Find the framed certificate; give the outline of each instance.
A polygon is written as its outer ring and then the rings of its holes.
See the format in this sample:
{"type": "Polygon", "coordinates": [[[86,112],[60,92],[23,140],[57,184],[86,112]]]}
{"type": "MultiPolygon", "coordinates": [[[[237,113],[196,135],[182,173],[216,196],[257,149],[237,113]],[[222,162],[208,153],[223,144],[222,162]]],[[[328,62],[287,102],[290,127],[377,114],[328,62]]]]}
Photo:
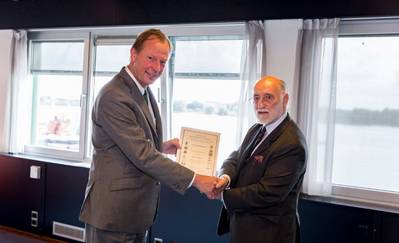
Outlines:
{"type": "Polygon", "coordinates": [[[220,137],[220,133],[213,132],[191,128],[186,127],[182,127],[180,137],[181,149],[177,153],[177,162],[186,167],[194,171],[199,174],[206,175],[210,176],[215,174],[217,158],[218,149],[220,137]]]}

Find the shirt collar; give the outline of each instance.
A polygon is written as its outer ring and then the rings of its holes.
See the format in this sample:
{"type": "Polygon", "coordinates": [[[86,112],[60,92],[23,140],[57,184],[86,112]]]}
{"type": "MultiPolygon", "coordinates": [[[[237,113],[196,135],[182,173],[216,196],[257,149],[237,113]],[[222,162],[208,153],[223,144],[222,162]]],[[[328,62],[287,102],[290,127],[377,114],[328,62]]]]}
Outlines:
{"type": "Polygon", "coordinates": [[[268,134],[272,133],[273,130],[282,123],[285,118],[287,117],[288,113],[289,112],[285,111],[282,116],[281,116],[274,122],[270,124],[266,125],[264,125],[266,128],[267,135],[268,134]]]}
{"type": "Polygon", "coordinates": [[[133,80],[140,91],[142,95],[144,95],[145,89],[137,80],[131,72],[127,66],[125,66],[125,70],[128,74],[133,80]]]}

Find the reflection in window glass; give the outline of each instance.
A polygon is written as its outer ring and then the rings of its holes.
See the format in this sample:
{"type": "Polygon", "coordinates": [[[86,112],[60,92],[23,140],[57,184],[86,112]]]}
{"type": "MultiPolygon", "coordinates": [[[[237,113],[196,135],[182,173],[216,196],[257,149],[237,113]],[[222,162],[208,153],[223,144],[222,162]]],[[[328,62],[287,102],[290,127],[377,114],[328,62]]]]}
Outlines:
{"type": "Polygon", "coordinates": [[[231,40],[227,39],[211,40],[181,40],[177,39],[175,43],[175,59],[173,91],[172,137],[179,137],[180,131],[182,126],[212,131],[221,133],[221,137],[218,158],[218,168],[231,152],[236,149],[235,144],[237,117],[238,102],[240,90],[240,82],[239,78],[241,57],[242,40],[231,40]]]}
{"type": "Polygon", "coordinates": [[[84,45],[83,41],[77,42],[68,42],[64,41],[56,42],[38,42],[32,42],[31,70],[33,81],[33,92],[31,141],[31,145],[51,149],[55,149],[75,152],[79,152],[81,120],[81,112],[80,99],[82,91],[83,81],[82,73],[83,67],[84,45]]]}
{"type": "Polygon", "coordinates": [[[399,141],[399,68],[398,64],[399,48],[399,36],[384,36],[372,37],[339,37],[337,89],[337,101],[334,154],[333,183],[349,186],[387,191],[399,192],[399,165],[396,152],[399,141]]]}
{"type": "Polygon", "coordinates": [[[32,133],[32,144],[34,145],[65,150],[75,151],[79,151],[80,118],[81,114],[80,101],[80,96],[82,84],[82,76],[41,75],[34,76],[36,90],[36,103],[34,107],[34,113],[32,121],[33,126],[32,133]]]}

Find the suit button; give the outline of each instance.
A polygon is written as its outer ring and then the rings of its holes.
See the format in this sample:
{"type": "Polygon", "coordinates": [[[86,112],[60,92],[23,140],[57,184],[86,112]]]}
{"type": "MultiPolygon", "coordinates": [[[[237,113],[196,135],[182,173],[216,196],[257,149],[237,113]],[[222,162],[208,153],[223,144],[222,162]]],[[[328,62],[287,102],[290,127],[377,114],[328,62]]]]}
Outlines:
{"type": "Polygon", "coordinates": [[[158,181],[155,183],[158,187],[160,184],[160,182],[158,181]]]}

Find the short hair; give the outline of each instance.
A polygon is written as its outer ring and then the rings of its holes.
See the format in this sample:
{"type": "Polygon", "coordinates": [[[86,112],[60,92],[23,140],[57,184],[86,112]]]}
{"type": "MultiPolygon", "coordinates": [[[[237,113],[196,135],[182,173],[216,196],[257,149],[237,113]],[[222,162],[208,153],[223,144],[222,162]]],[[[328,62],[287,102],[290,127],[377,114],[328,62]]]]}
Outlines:
{"type": "Polygon", "coordinates": [[[161,30],[152,28],[147,30],[146,30],[138,35],[132,47],[133,48],[138,52],[140,52],[143,48],[145,41],[152,39],[157,39],[161,41],[162,42],[167,42],[169,46],[169,52],[172,52],[172,45],[170,40],[169,39],[161,30]]]}
{"type": "Polygon", "coordinates": [[[280,79],[278,79],[280,87],[283,93],[286,93],[286,82],[284,80],[280,79]]]}

